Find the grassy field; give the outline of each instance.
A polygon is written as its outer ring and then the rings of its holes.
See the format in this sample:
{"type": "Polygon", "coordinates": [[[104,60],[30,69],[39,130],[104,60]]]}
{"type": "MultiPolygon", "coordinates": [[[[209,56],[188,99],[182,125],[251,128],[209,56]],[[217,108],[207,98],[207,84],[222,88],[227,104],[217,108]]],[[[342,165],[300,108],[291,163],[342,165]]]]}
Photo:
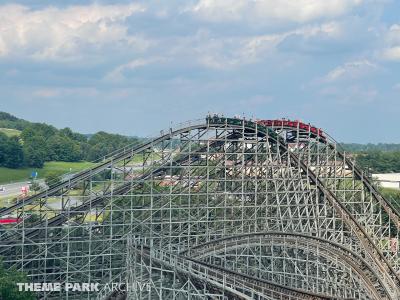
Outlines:
{"type": "MultiPolygon", "coordinates": [[[[94,163],[85,161],[81,162],[67,162],[54,161],[50,162],[46,162],[42,169],[32,168],[11,169],[2,167],[0,167],[0,184],[3,184],[21,181],[25,181],[29,180],[31,175],[33,171],[38,171],[38,178],[41,179],[46,178],[50,173],[52,174],[56,173],[56,174],[60,175],[71,172],[74,173],[78,172],[84,169],[89,168],[95,165],[94,163]]],[[[137,155],[132,159],[131,164],[143,163],[143,156],[137,155]]],[[[157,160],[161,158],[159,153],[152,153],[148,159],[147,163],[149,163],[153,160],[157,160]]]]}
{"type": "Polygon", "coordinates": [[[19,136],[21,133],[21,131],[15,129],[1,128],[0,127],[0,132],[4,133],[5,134],[10,137],[13,136],[19,136]]]}
{"type": "Polygon", "coordinates": [[[29,168],[17,169],[12,169],[0,167],[0,183],[6,183],[29,180],[32,171],[38,171],[38,178],[45,178],[49,174],[56,173],[60,175],[70,172],[77,172],[90,167],[95,164],[88,162],[46,162],[42,169],[29,168]]]}

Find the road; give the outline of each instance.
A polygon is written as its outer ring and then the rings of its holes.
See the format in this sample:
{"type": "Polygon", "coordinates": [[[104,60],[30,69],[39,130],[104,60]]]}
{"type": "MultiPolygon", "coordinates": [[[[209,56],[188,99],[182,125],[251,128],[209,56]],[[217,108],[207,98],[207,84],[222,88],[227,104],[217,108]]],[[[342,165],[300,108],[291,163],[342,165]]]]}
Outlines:
{"type": "MultiPolygon", "coordinates": [[[[29,181],[25,181],[23,182],[19,182],[8,184],[3,184],[5,185],[0,184],[0,187],[4,187],[5,189],[5,191],[0,191],[0,197],[5,197],[16,196],[21,194],[21,189],[23,186],[27,186],[29,185],[29,181]]],[[[40,184],[42,184],[45,182],[42,180],[38,180],[39,185],[40,184]]]]}

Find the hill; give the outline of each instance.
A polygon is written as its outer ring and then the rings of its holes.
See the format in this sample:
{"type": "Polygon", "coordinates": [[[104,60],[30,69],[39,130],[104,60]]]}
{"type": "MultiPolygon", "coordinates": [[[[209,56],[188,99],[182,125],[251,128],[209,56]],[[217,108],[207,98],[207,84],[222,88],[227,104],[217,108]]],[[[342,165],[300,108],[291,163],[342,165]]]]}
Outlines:
{"type": "Polygon", "coordinates": [[[103,132],[87,135],[75,132],[68,128],[58,129],[54,126],[43,123],[35,123],[24,120],[5,112],[0,112],[0,167],[11,168],[42,168],[46,162],[55,161],[70,162],[91,161],[95,161],[112,152],[130,144],[138,143],[141,139],[103,132]]]}
{"type": "Polygon", "coordinates": [[[0,133],[3,133],[9,137],[15,136],[19,136],[21,133],[21,131],[16,129],[4,128],[0,128],[0,133]]]}
{"type": "Polygon", "coordinates": [[[29,180],[32,172],[38,172],[38,179],[44,179],[50,176],[59,176],[71,172],[78,172],[82,170],[93,166],[93,164],[89,162],[55,162],[45,162],[43,168],[32,168],[26,167],[15,169],[0,167],[0,184],[5,184],[14,182],[25,181],[29,180]]]}
{"type": "Polygon", "coordinates": [[[8,113],[4,112],[0,112],[0,128],[15,129],[21,131],[31,124],[31,123],[25,120],[21,119],[18,118],[8,113]]]}

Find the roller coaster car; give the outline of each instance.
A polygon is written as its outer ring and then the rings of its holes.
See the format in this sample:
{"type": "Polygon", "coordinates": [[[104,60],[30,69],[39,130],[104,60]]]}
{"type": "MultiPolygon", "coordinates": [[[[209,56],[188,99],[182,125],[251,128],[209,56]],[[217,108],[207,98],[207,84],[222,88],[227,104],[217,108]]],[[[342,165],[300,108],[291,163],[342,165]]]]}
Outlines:
{"type": "Polygon", "coordinates": [[[297,133],[294,131],[288,131],[286,134],[286,141],[290,143],[293,142],[295,142],[296,141],[297,133]]]}
{"type": "MultiPolygon", "coordinates": [[[[219,124],[224,125],[225,123],[229,125],[234,125],[239,126],[243,125],[244,120],[243,119],[231,118],[221,117],[217,115],[212,115],[214,116],[207,116],[207,118],[206,119],[209,124],[219,124]]],[[[248,124],[246,124],[249,126],[252,126],[248,124]]]]}
{"type": "Polygon", "coordinates": [[[326,142],[326,137],[322,130],[313,126],[304,123],[299,121],[281,120],[259,120],[258,123],[268,127],[289,127],[303,130],[309,132],[311,137],[314,138],[319,138],[321,142],[326,142]]]}
{"type": "Polygon", "coordinates": [[[22,221],[22,219],[21,218],[17,218],[9,216],[5,216],[2,218],[0,218],[0,224],[3,225],[16,224],[22,221]]]}

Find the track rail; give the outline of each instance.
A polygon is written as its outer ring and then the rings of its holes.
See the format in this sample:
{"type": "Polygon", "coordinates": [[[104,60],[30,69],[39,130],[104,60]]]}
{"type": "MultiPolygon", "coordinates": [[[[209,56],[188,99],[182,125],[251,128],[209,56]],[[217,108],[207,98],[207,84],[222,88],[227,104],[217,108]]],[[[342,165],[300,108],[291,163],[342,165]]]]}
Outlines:
{"type": "Polygon", "coordinates": [[[84,170],[68,179],[61,182],[48,188],[43,191],[22,200],[9,207],[1,208],[0,211],[0,217],[9,214],[15,210],[32,203],[36,200],[45,197],[51,196],[57,193],[63,189],[74,185],[95,175],[117,163],[126,159],[132,158],[136,154],[146,149],[151,145],[170,138],[175,135],[185,132],[189,130],[205,128],[208,124],[202,124],[200,125],[195,125],[185,128],[181,128],[163,135],[150,141],[130,149],[124,149],[110,158],[96,166],[95,167],[84,170]]]}
{"type": "Polygon", "coordinates": [[[333,193],[333,192],[327,189],[321,179],[318,178],[313,171],[302,162],[297,156],[292,153],[289,154],[295,162],[300,165],[304,172],[306,172],[308,177],[315,183],[318,188],[326,197],[331,204],[342,218],[347,225],[352,229],[366,249],[380,269],[381,274],[388,274],[392,282],[389,282],[382,277],[382,281],[392,287],[388,289],[391,290],[395,300],[400,299],[400,277],[393,268],[369,235],[361,225],[345,206],[340,201],[333,193]]]}
{"type": "MultiPolygon", "coordinates": [[[[393,221],[399,231],[400,231],[400,213],[386,198],[381,195],[372,182],[369,178],[363,175],[363,171],[357,166],[347,157],[345,156],[344,152],[339,150],[337,146],[338,144],[332,137],[328,136],[330,138],[323,138],[325,139],[317,138],[320,143],[323,143],[329,146],[331,150],[334,150],[341,159],[347,164],[349,168],[353,169],[355,173],[359,180],[361,180],[365,187],[371,192],[373,196],[380,204],[384,209],[389,216],[393,221]]],[[[312,134],[311,130],[306,130],[300,127],[294,128],[289,126],[285,126],[283,121],[280,126],[270,125],[266,120],[261,120],[257,122],[273,130],[278,129],[293,130],[293,129],[297,130],[302,133],[307,134],[312,134]]]]}
{"type": "MultiPolygon", "coordinates": [[[[219,288],[224,285],[229,287],[228,291],[233,293],[237,289],[250,289],[260,296],[272,297],[269,299],[302,299],[325,300],[345,300],[315,293],[306,292],[284,286],[258,278],[253,277],[220,267],[208,264],[198,260],[181,255],[177,255],[160,250],[150,249],[148,246],[140,245],[140,249],[139,254],[144,255],[151,259],[187,274],[196,274],[196,276],[219,288]]],[[[247,296],[243,299],[254,299],[251,297],[247,296]]],[[[240,294],[245,295],[242,291],[240,294]]]]}
{"type": "MultiPolygon", "coordinates": [[[[170,163],[169,165],[164,164],[154,170],[151,170],[144,175],[137,179],[135,183],[129,182],[125,183],[118,187],[108,192],[90,200],[64,213],[61,213],[48,220],[44,220],[31,226],[36,228],[34,229],[26,229],[24,236],[30,238],[35,237],[40,231],[41,226],[55,227],[60,225],[69,219],[77,215],[82,214],[82,212],[87,211],[96,206],[108,200],[114,195],[124,195],[128,193],[134,188],[141,184],[141,182],[147,179],[152,176],[156,176],[166,169],[170,167],[170,163]]],[[[173,162],[172,165],[177,165],[188,159],[190,155],[186,155],[173,162]]],[[[13,245],[16,241],[10,238],[3,241],[1,245],[13,245]]],[[[223,143],[220,141],[212,143],[217,145],[223,143]]],[[[5,250],[4,249],[0,249],[0,253],[5,250]]],[[[200,149],[200,152],[206,148],[207,147],[200,149]]],[[[230,138],[234,137],[232,135],[230,138]]]]}
{"type": "MultiPolygon", "coordinates": [[[[350,168],[353,168],[359,180],[361,180],[366,187],[372,194],[374,197],[381,205],[389,216],[394,222],[398,230],[400,231],[400,214],[398,210],[384,197],[378,192],[374,185],[369,178],[364,176],[360,168],[351,162],[351,160],[346,157],[343,152],[337,151],[337,153],[345,162],[350,168]]],[[[335,145],[330,144],[333,150],[335,145]]]]}
{"type": "Polygon", "coordinates": [[[331,259],[338,259],[348,264],[364,281],[371,294],[377,300],[390,299],[389,292],[385,287],[380,278],[376,276],[375,272],[371,267],[361,256],[339,244],[314,236],[304,234],[296,233],[270,232],[255,232],[257,233],[243,234],[222,238],[195,246],[180,252],[180,254],[195,259],[207,257],[211,254],[219,254],[230,249],[235,249],[241,246],[247,246],[253,244],[259,246],[262,239],[262,245],[272,244],[277,246],[277,242],[288,243],[297,246],[301,244],[308,245],[311,243],[324,249],[331,255],[331,259]],[[380,286],[381,292],[375,290],[380,286]]]}

